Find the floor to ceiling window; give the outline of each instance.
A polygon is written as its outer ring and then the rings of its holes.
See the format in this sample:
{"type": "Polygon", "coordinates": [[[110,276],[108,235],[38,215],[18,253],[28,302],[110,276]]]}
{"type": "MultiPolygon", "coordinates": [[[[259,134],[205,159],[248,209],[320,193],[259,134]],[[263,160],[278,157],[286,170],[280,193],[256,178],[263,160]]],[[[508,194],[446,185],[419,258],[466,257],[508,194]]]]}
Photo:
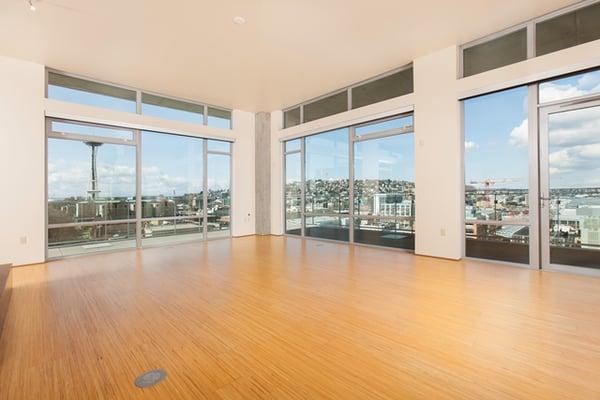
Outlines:
{"type": "Polygon", "coordinates": [[[211,140],[207,140],[207,207],[206,211],[207,223],[207,234],[209,238],[214,237],[224,237],[230,235],[231,210],[231,156],[230,143],[211,140]]]}
{"type": "Polygon", "coordinates": [[[478,257],[529,264],[529,164],[528,91],[527,87],[519,87],[463,101],[464,110],[465,164],[465,204],[466,256],[478,257]]]}
{"type": "Polygon", "coordinates": [[[285,233],[289,234],[298,235],[302,235],[302,208],[303,210],[302,160],[301,155],[302,139],[296,139],[285,143],[284,147],[285,183],[284,187],[285,197],[285,233]]]}
{"type": "Polygon", "coordinates": [[[521,263],[537,268],[562,270],[575,268],[600,269],[600,151],[600,98],[600,71],[594,70],[565,76],[464,100],[465,170],[465,202],[466,256],[521,263]]]}
{"type": "Polygon", "coordinates": [[[347,128],[340,129],[311,136],[305,138],[305,236],[348,241],[349,235],[349,132],[347,128]]]}
{"type": "Polygon", "coordinates": [[[188,238],[203,238],[203,163],[204,155],[203,150],[204,140],[200,138],[164,134],[144,131],[141,136],[142,153],[141,157],[142,165],[142,238],[144,244],[157,243],[167,243],[174,240],[179,240],[184,234],[188,238]]]}
{"type": "Polygon", "coordinates": [[[354,242],[409,249],[414,249],[415,184],[414,179],[414,138],[412,132],[412,116],[369,124],[356,128],[357,138],[354,145],[354,242]],[[404,130],[399,135],[398,130],[404,130]]]}
{"type": "Polygon", "coordinates": [[[231,143],[200,138],[144,131],[53,119],[48,119],[47,124],[47,242],[49,258],[152,244],[230,235],[230,214],[231,194],[230,187],[231,143]]]}
{"type": "Polygon", "coordinates": [[[411,114],[386,119],[326,132],[284,142],[285,184],[285,230],[286,234],[301,235],[309,237],[408,249],[414,249],[414,220],[415,216],[413,118],[411,114]]]}

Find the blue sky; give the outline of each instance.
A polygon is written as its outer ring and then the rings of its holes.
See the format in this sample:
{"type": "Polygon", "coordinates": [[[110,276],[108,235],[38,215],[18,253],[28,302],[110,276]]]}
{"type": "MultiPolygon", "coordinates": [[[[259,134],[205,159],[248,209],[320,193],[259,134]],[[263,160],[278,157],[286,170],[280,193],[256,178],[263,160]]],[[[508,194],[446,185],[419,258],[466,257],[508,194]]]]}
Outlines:
{"type": "MultiPolygon", "coordinates": [[[[465,170],[465,182],[469,184],[474,181],[496,180],[504,182],[496,184],[494,188],[517,188],[522,189],[528,187],[528,166],[527,127],[526,123],[527,119],[527,87],[520,87],[514,89],[469,99],[464,102],[465,170]]],[[[478,187],[482,185],[473,185],[478,187]]]]}
{"type": "MultiPolygon", "coordinates": [[[[203,171],[202,166],[203,140],[196,138],[142,131],[142,196],[164,195],[169,196],[200,192],[202,187],[203,171]]],[[[84,142],[50,138],[48,142],[48,194],[50,198],[59,198],[71,196],[86,196],[90,186],[90,167],[91,149],[84,142]]],[[[118,196],[135,197],[135,146],[104,144],[97,149],[97,165],[100,196],[118,196]]],[[[230,162],[229,156],[209,153],[208,164],[208,189],[218,190],[229,188],[230,162]]],[[[223,150],[223,144],[216,143],[208,148],[223,150]]]]}
{"type": "MultiPolygon", "coordinates": [[[[528,170],[527,87],[520,87],[465,100],[465,183],[493,180],[499,181],[494,188],[528,188],[528,170]]],[[[600,107],[581,111],[552,115],[550,121],[550,181],[552,187],[577,187],[600,186],[600,107]]],[[[202,141],[194,138],[144,132],[142,165],[143,173],[143,194],[148,196],[180,194],[200,191],[202,186],[202,141]]],[[[414,135],[409,134],[372,141],[359,142],[355,146],[355,172],[357,179],[375,179],[414,180],[414,135]]],[[[51,139],[48,146],[49,168],[49,197],[85,196],[89,187],[90,149],[84,143],[51,139]]],[[[306,179],[348,179],[348,129],[344,128],[306,138],[306,179]]],[[[98,149],[98,167],[101,195],[133,196],[135,192],[135,149],[131,147],[105,144],[98,149]]],[[[596,71],[540,84],[540,102],[547,102],[600,92],[600,71],[596,71]]],[[[50,86],[49,97],[130,112],[135,112],[135,104],[131,101],[50,86]]],[[[209,189],[223,189],[229,186],[229,157],[212,154],[209,158],[209,189]]],[[[160,117],[199,122],[196,114],[150,107],[150,111],[160,117]]],[[[104,131],[100,128],[84,128],[98,134],[113,137],[129,137],[131,132],[125,130],[104,131]]],[[[288,168],[288,179],[299,179],[299,168],[288,168]]],[[[382,129],[396,127],[396,121],[387,121],[375,128],[382,129]]],[[[225,150],[222,143],[211,145],[211,150],[225,150]]],[[[69,130],[69,125],[64,125],[60,129],[69,130]]],[[[77,128],[73,132],[84,132],[77,128]]]]}
{"type": "MultiPolygon", "coordinates": [[[[142,137],[142,196],[168,195],[200,192],[202,187],[202,139],[149,132],[143,132],[142,137]]],[[[81,142],[50,139],[48,147],[49,198],[60,198],[68,196],[86,196],[90,185],[90,148],[81,142]]],[[[135,147],[104,144],[98,150],[97,157],[98,181],[102,196],[135,196],[135,147]]],[[[134,101],[49,85],[49,98],[134,113],[136,108],[134,101]]],[[[132,130],[106,128],[54,122],[53,129],[57,131],[82,134],[92,134],[112,138],[133,139],[132,130]]],[[[209,189],[225,189],[229,187],[229,157],[221,155],[211,155],[208,160],[209,168],[208,185],[209,189]]],[[[202,116],[194,113],[148,105],[143,105],[143,113],[163,118],[195,123],[202,123],[202,116]]],[[[210,126],[229,129],[229,121],[221,118],[209,117],[208,121],[210,126]]],[[[228,151],[230,145],[225,142],[209,141],[209,150],[220,151],[228,151]]]]}
{"type": "MultiPolygon", "coordinates": [[[[471,99],[465,101],[465,183],[490,179],[504,181],[495,185],[494,188],[527,188],[528,179],[527,118],[527,87],[520,87],[471,99]]],[[[551,188],[586,187],[600,187],[600,107],[595,107],[579,111],[565,112],[551,115],[549,121],[549,175],[551,188]]],[[[542,104],[600,92],[600,71],[593,71],[540,84],[539,98],[542,104]]]]}

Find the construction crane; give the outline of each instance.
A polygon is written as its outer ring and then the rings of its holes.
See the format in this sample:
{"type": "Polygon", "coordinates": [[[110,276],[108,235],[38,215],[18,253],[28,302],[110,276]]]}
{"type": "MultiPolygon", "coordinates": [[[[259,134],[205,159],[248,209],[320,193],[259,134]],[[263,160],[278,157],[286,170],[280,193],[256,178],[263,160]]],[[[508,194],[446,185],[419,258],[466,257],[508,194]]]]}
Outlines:
{"type": "MultiPolygon", "coordinates": [[[[501,179],[486,179],[479,181],[470,181],[470,184],[475,185],[484,185],[484,195],[489,198],[486,200],[490,202],[489,196],[492,195],[492,187],[497,184],[508,183],[517,181],[517,179],[507,178],[501,179]]],[[[497,195],[493,194],[494,198],[493,200],[494,214],[494,219],[497,219],[497,201],[496,196],[497,195]]]]}
{"type": "Polygon", "coordinates": [[[516,182],[518,180],[516,179],[508,178],[504,178],[502,179],[486,179],[479,181],[470,181],[469,184],[476,185],[483,185],[486,193],[487,195],[491,191],[493,186],[497,184],[506,183],[516,182]]]}

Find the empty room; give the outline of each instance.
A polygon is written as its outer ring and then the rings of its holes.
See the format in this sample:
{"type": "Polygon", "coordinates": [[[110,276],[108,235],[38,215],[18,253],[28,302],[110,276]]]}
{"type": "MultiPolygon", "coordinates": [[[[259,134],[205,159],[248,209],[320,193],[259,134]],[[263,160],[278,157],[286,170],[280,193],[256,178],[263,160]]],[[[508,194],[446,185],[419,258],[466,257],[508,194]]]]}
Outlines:
{"type": "Polygon", "coordinates": [[[425,0],[420,2],[401,0],[180,0],[0,0],[0,400],[269,399],[600,400],[600,0],[425,0]]]}

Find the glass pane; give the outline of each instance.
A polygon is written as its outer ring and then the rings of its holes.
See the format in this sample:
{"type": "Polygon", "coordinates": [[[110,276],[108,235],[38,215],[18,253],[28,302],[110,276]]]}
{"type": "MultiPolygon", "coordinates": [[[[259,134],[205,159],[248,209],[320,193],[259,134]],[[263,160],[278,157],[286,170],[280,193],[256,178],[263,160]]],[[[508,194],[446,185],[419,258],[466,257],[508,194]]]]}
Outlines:
{"type": "Polygon", "coordinates": [[[380,122],[362,125],[356,127],[355,132],[355,136],[361,136],[374,133],[381,132],[393,129],[413,128],[413,114],[410,115],[402,116],[398,118],[387,120],[380,122]]]}
{"type": "Polygon", "coordinates": [[[284,112],[284,128],[287,128],[298,125],[301,123],[301,111],[299,106],[295,108],[284,112]]]}
{"type": "Polygon", "coordinates": [[[231,143],[229,142],[217,140],[207,140],[207,147],[208,151],[215,151],[229,153],[231,152],[231,143]]]}
{"type": "Polygon", "coordinates": [[[348,104],[347,91],[341,92],[313,102],[308,104],[304,105],[304,122],[307,122],[343,112],[348,110],[348,104]]]}
{"type": "Polygon", "coordinates": [[[133,140],[134,135],[131,130],[86,124],[62,121],[51,121],[51,129],[53,133],[66,134],[71,134],[93,136],[110,138],[114,139],[133,140]]]}
{"type": "Polygon", "coordinates": [[[198,138],[165,134],[153,132],[142,132],[142,218],[149,218],[185,216],[189,217],[202,215],[203,197],[203,140],[198,138]]]}
{"type": "Polygon", "coordinates": [[[74,255],[127,248],[135,248],[136,244],[136,225],[134,221],[130,223],[87,225],[83,226],[52,228],[48,228],[48,254],[49,258],[53,258],[74,255]]]}
{"type": "Polygon", "coordinates": [[[231,111],[219,109],[211,107],[208,107],[208,126],[225,129],[232,129],[231,122],[231,111]]]}
{"type": "Polygon", "coordinates": [[[286,233],[290,234],[301,235],[301,159],[301,155],[299,153],[285,155],[285,166],[286,178],[285,193],[286,233]]]}
{"type": "Polygon", "coordinates": [[[85,142],[48,138],[48,225],[54,224],[124,219],[135,218],[136,176],[135,170],[136,160],[135,147],[126,145],[104,144],[96,142],[85,142]]]}
{"type": "Polygon", "coordinates": [[[306,236],[311,237],[342,241],[349,241],[349,217],[345,216],[308,216],[305,218],[306,228],[306,236]]]}
{"type": "Polygon", "coordinates": [[[527,59],[527,36],[526,29],[524,28],[519,30],[474,46],[468,47],[463,50],[463,76],[469,76],[521,61],[527,59]]]}
{"type": "Polygon", "coordinates": [[[208,237],[230,237],[230,208],[231,204],[230,181],[230,155],[208,154],[207,166],[208,182],[208,205],[207,212],[208,220],[207,224],[208,232],[208,237]]]}
{"type": "Polygon", "coordinates": [[[203,235],[203,218],[181,218],[183,219],[151,220],[142,221],[142,241],[143,245],[154,244],[161,244],[174,243],[181,240],[202,239],[203,235]]]}
{"type": "Polygon", "coordinates": [[[355,220],[360,224],[354,228],[359,231],[359,238],[354,237],[357,242],[408,248],[415,248],[410,246],[414,246],[414,234],[411,220],[415,217],[414,141],[414,135],[410,133],[355,143],[354,177],[354,215],[366,217],[355,220]],[[381,220],[372,216],[403,217],[402,221],[381,220]],[[393,236],[389,231],[403,230],[404,233],[393,236]],[[381,235],[388,235],[382,240],[381,235]]]}
{"type": "Polygon", "coordinates": [[[536,24],[536,55],[540,56],[545,54],[595,40],[600,38],[600,4],[594,4],[556,17],[536,24]]]}
{"type": "Polygon", "coordinates": [[[600,107],[590,107],[550,115],[548,120],[549,150],[550,222],[550,263],[561,264],[596,268],[600,268],[600,111],[600,107]]]}
{"type": "Polygon", "coordinates": [[[539,102],[544,103],[562,100],[596,93],[600,92],[600,70],[595,70],[550,81],[544,82],[539,85],[539,102]]]}
{"type": "Polygon", "coordinates": [[[413,92],[413,67],[409,68],[353,88],[352,89],[352,108],[358,108],[370,104],[411,93],[413,92]]]}
{"type": "Polygon", "coordinates": [[[173,120],[199,124],[204,124],[204,106],[196,104],[154,95],[146,93],[142,93],[142,114],[173,120]]]}
{"type": "Polygon", "coordinates": [[[306,174],[305,191],[306,201],[306,211],[311,213],[328,214],[336,213],[345,214],[349,213],[349,187],[348,176],[349,172],[348,137],[348,129],[345,128],[307,137],[305,141],[306,174]]]}
{"type": "Polygon", "coordinates": [[[298,151],[301,149],[301,139],[295,139],[297,140],[286,141],[285,144],[285,152],[298,151]]]}
{"type": "Polygon", "coordinates": [[[521,87],[470,99],[464,101],[465,169],[465,210],[466,220],[527,220],[529,214],[528,199],[529,165],[528,144],[527,87],[521,87]]]}
{"type": "Polygon", "coordinates": [[[136,112],[136,93],[135,91],[100,83],[63,75],[52,72],[48,72],[48,98],[58,100],[76,103],[134,113],[136,112]]]}
{"type": "Polygon", "coordinates": [[[506,225],[502,226],[490,225],[468,222],[467,220],[466,227],[466,256],[471,257],[490,259],[511,262],[529,264],[529,227],[522,225],[506,225]]]}
{"type": "Polygon", "coordinates": [[[410,219],[403,219],[391,220],[374,217],[355,218],[354,233],[354,242],[382,246],[415,250],[414,220],[410,219]]]}
{"type": "Polygon", "coordinates": [[[464,101],[465,169],[465,211],[467,246],[466,256],[495,259],[516,262],[528,262],[528,249],[522,250],[529,245],[525,233],[529,212],[528,198],[529,170],[529,143],[527,103],[527,87],[521,87],[474,98],[464,101]],[[523,225],[505,225],[495,226],[476,222],[489,220],[510,222],[525,221],[523,225]]]}

